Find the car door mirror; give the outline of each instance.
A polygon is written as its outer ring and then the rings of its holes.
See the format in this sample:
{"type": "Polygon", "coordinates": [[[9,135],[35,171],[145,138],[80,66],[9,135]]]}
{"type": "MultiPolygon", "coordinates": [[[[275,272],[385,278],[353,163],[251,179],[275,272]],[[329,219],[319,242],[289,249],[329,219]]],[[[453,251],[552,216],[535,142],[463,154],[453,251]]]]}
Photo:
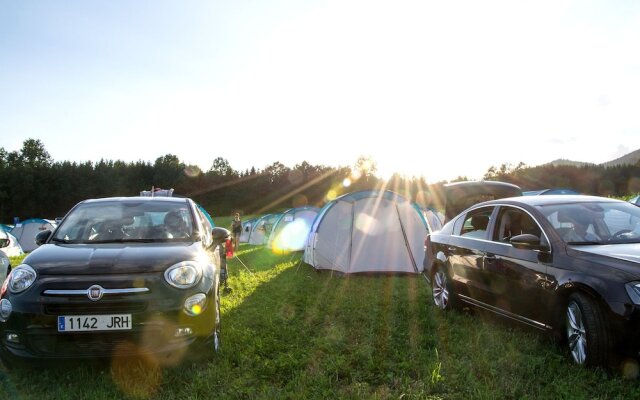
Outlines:
{"type": "Polygon", "coordinates": [[[212,246],[215,246],[220,244],[226,241],[230,236],[230,231],[224,228],[218,227],[214,227],[212,230],[212,236],[213,240],[212,242],[212,246]]]}
{"type": "Polygon", "coordinates": [[[35,236],[35,243],[39,246],[43,244],[48,240],[52,233],[53,232],[49,230],[45,230],[40,232],[35,236]]]}
{"type": "Polygon", "coordinates": [[[510,240],[510,242],[515,248],[520,249],[533,250],[548,251],[550,250],[548,246],[541,243],[540,237],[532,234],[523,234],[514,236],[510,240]]]}

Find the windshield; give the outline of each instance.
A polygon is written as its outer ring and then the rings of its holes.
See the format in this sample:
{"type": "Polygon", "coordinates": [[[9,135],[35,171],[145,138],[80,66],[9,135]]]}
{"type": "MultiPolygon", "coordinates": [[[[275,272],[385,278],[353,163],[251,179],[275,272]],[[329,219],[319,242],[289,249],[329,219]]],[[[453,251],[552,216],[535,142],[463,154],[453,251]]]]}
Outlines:
{"type": "Polygon", "coordinates": [[[542,205],[537,207],[545,216],[565,242],[578,245],[597,244],[640,243],[640,208],[626,202],[582,202],[562,204],[542,205]]]}
{"type": "Polygon", "coordinates": [[[143,242],[168,241],[193,241],[193,219],[187,203],[140,200],[132,201],[124,201],[120,200],[83,203],[74,208],[59,227],[52,239],[54,242],[77,243],[143,242]]]}

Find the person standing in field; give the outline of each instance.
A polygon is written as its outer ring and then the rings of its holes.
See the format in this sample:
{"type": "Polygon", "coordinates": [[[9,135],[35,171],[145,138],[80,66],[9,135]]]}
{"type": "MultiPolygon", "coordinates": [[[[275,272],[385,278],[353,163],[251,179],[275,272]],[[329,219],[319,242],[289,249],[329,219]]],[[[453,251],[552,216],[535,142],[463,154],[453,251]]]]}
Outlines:
{"type": "Polygon", "coordinates": [[[239,239],[242,233],[242,224],[239,213],[235,213],[234,218],[231,225],[233,237],[234,245],[234,251],[238,251],[239,241],[239,239]]]}

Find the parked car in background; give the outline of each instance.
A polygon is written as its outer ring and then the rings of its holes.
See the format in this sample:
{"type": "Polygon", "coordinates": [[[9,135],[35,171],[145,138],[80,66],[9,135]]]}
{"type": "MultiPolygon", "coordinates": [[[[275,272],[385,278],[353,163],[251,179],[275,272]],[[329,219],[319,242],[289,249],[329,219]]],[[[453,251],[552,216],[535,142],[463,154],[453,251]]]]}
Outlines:
{"type": "Polygon", "coordinates": [[[8,237],[8,244],[4,247],[0,247],[0,252],[4,253],[7,257],[15,257],[20,256],[24,254],[24,252],[17,239],[17,238],[7,231],[0,225],[0,236],[4,237],[8,237]]]}
{"type": "MultiPolygon", "coordinates": [[[[0,284],[2,284],[10,271],[11,267],[10,261],[7,255],[2,251],[0,251],[0,284]]],[[[4,230],[0,229],[0,250],[4,250],[10,243],[9,233],[8,235],[4,230]]]]}
{"type": "Polygon", "coordinates": [[[219,271],[226,255],[219,244],[228,239],[229,232],[222,228],[213,228],[192,200],[184,198],[160,197],[130,197],[87,200],[76,205],[65,217],[55,231],[43,231],[36,236],[39,246],[11,271],[0,292],[0,357],[6,365],[43,360],[112,358],[140,353],[153,358],[160,364],[176,364],[191,355],[212,354],[220,346],[219,271]]]}
{"type": "Polygon", "coordinates": [[[438,308],[445,310],[465,305],[479,308],[542,330],[555,332],[563,338],[573,361],[578,364],[595,365],[608,364],[611,354],[622,353],[638,354],[640,319],[640,208],[620,200],[580,195],[550,195],[509,198],[480,203],[464,211],[445,225],[442,230],[428,236],[426,241],[425,272],[432,285],[433,301],[438,308]]]}
{"type": "Polygon", "coordinates": [[[523,195],[527,196],[534,195],[575,195],[580,193],[572,189],[566,188],[548,188],[548,189],[525,191],[524,190],[523,195]]]}
{"type": "Polygon", "coordinates": [[[465,181],[446,184],[442,187],[441,201],[445,210],[445,222],[457,215],[462,211],[472,205],[485,201],[509,197],[522,196],[522,190],[516,185],[510,183],[494,181],[465,181]]]}

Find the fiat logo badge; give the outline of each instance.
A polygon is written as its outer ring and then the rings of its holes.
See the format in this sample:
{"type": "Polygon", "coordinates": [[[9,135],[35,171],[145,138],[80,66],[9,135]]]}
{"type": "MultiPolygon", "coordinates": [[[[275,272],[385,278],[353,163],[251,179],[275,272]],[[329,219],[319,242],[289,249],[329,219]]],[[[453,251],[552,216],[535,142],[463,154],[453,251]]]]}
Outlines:
{"type": "Polygon", "coordinates": [[[104,293],[104,289],[99,285],[93,285],[87,290],[87,294],[88,298],[92,301],[97,301],[101,299],[104,293]]]}

